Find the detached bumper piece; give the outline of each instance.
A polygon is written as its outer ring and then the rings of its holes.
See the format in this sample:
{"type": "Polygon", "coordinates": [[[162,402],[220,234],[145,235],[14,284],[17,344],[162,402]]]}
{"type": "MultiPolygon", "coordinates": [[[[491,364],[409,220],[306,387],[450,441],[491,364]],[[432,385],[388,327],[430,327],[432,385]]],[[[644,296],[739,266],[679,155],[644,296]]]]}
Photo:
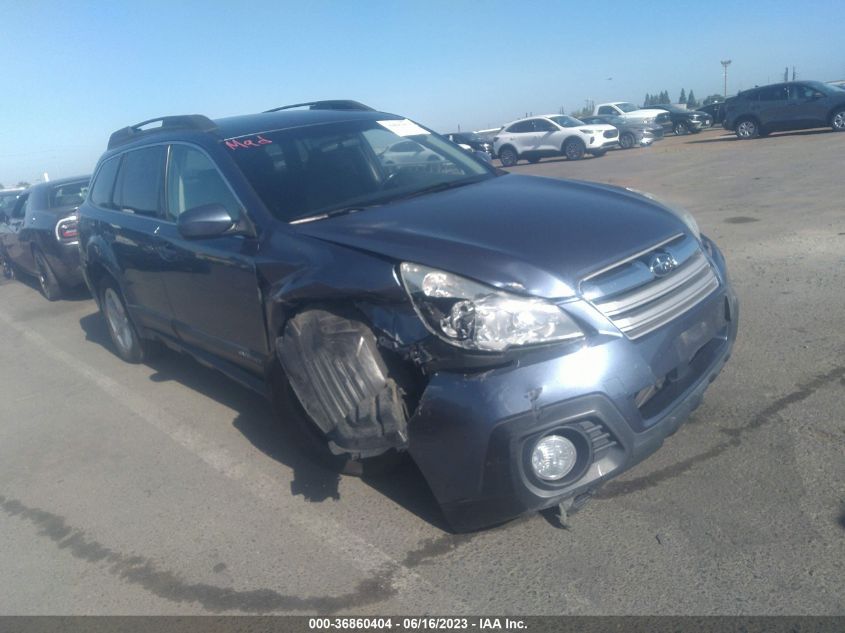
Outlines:
{"type": "Polygon", "coordinates": [[[289,320],[282,337],[276,340],[277,354],[293,390],[307,414],[328,440],[330,449],[337,454],[349,454],[354,457],[373,457],[392,449],[401,449],[407,446],[407,413],[400,389],[394,380],[389,377],[387,367],[378,350],[375,337],[370,329],[361,322],[322,310],[308,310],[289,320]]]}

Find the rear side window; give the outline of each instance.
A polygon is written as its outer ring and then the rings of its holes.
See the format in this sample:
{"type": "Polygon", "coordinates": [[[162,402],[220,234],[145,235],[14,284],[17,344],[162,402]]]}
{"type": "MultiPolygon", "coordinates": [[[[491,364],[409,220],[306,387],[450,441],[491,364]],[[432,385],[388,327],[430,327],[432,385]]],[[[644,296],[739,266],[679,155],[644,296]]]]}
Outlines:
{"type": "Polygon", "coordinates": [[[531,121],[520,121],[510,126],[507,130],[507,132],[514,133],[518,133],[533,132],[533,125],[531,121]]]}
{"type": "Polygon", "coordinates": [[[598,114],[603,115],[615,115],[618,113],[617,112],[613,107],[609,106],[601,106],[598,111],[598,114]]]}
{"type": "Polygon", "coordinates": [[[140,215],[151,216],[161,216],[161,194],[166,152],[165,146],[158,145],[127,152],[124,156],[120,167],[114,201],[117,208],[140,215]]]}
{"type": "Polygon", "coordinates": [[[90,196],[91,202],[95,205],[106,208],[115,208],[112,198],[118,168],[120,161],[119,156],[108,160],[103,163],[98,171],[92,186],[90,196]]]}
{"type": "Polygon", "coordinates": [[[232,218],[237,219],[239,215],[239,204],[223,178],[207,155],[195,148],[184,145],[172,145],[168,167],[167,185],[168,215],[171,220],[175,220],[179,215],[187,210],[210,204],[221,204],[226,208],[232,218]]]}
{"type": "Polygon", "coordinates": [[[759,101],[785,101],[787,98],[787,87],[782,85],[777,86],[771,86],[763,88],[759,90],[759,101]]]}
{"type": "Polygon", "coordinates": [[[88,193],[89,180],[83,180],[55,186],[50,188],[48,195],[48,208],[56,208],[72,206],[77,206],[82,203],[88,193]]]}

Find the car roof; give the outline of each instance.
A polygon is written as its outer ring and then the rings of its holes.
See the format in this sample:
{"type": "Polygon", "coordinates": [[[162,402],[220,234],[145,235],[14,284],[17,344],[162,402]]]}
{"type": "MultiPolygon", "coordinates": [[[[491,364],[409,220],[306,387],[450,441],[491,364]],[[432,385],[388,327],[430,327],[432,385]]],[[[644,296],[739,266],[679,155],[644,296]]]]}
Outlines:
{"type": "Polygon", "coordinates": [[[90,175],[81,175],[83,176],[68,177],[41,182],[31,185],[30,190],[40,189],[73,182],[86,180],[90,181],[91,177],[90,175]]]}
{"type": "Polygon", "coordinates": [[[229,117],[213,120],[217,127],[216,134],[224,139],[235,138],[267,131],[272,131],[320,124],[361,120],[365,121],[402,119],[397,115],[374,111],[334,110],[284,110],[275,112],[267,112],[229,117]]]}

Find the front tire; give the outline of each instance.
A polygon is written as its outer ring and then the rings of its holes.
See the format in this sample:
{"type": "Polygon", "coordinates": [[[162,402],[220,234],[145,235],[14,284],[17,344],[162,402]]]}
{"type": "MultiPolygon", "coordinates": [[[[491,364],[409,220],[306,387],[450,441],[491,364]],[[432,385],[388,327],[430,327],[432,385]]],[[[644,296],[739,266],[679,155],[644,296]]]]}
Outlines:
{"type": "Polygon", "coordinates": [[[141,363],[147,357],[145,346],[129,316],[123,296],[116,283],[107,278],[100,284],[100,306],[107,325],[108,330],[118,356],[125,361],[134,364],[141,363]]]}
{"type": "Polygon", "coordinates": [[[570,138],[565,141],[563,146],[562,151],[568,160],[579,160],[583,158],[586,150],[584,143],[580,139],[574,138],[570,138]]]}
{"type": "Polygon", "coordinates": [[[511,167],[517,164],[518,160],[519,160],[518,155],[515,150],[511,147],[506,147],[499,151],[499,158],[501,162],[503,167],[511,167]]]}
{"type": "Polygon", "coordinates": [[[635,144],[635,139],[632,133],[625,133],[621,135],[619,140],[620,148],[624,149],[628,149],[632,148],[635,144]]]}
{"type": "Polygon", "coordinates": [[[34,257],[38,281],[42,293],[47,300],[52,302],[61,299],[62,295],[62,289],[45,256],[40,250],[35,250],[34,257]]]}
{"type": "Polygon", "coordinates": [[[839,132],[845,132],[845,108],[835,111],[831,117],[831,126],[834,131],[839,132]]]}
{"type": "Polygon", "coordinates": [[[687,123],[683,121],[680,121],[674,124],[673,129],[675,135],[685,135],[690,133],[690,129],[687,123]]]}
{"type": "Polygon", "coordinates": [[[735,135],[741,140],[747,140],[757,138],[760,134],[760,127],[754,119],[744,118],[737,122],[735,135]]]}

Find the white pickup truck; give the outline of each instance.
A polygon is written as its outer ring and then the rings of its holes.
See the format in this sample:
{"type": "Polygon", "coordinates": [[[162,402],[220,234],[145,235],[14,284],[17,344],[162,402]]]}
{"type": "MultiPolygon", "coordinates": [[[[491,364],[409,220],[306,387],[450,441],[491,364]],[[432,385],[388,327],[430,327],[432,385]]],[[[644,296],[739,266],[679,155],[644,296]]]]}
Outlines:
{"type": "Polygon", "coordinates": [[[627,102],[609,102],[609,103],[596,104],[593,115],[611,115],[620,117],[630,122],[649,123],[654,123],[671,126],[671,118],[666,111],[657,109],[642,109],[631,103],[627,102]]]}

